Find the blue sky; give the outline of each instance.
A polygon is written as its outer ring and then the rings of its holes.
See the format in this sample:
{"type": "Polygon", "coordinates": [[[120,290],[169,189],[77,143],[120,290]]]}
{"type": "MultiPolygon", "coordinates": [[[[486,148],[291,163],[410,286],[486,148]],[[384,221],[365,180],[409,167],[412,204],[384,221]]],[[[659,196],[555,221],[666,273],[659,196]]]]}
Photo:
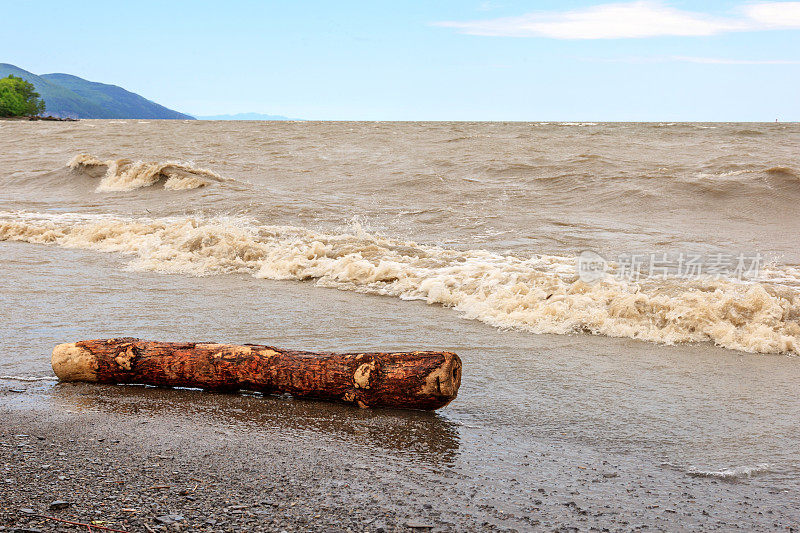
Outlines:
{"type": "Polygon", "coordinates": [[[36,73],[66,72],[92,80],[120,85],[169,107],[193,114],[256,112],[311,119],[376,120],[530,120],[597,121],[601,120],[800,121],[800,2],[645,1],[616,3],[576,1],[264,2],[114,2],[85,0],[81,2],[4,2],[0,59],[36,73]]]}

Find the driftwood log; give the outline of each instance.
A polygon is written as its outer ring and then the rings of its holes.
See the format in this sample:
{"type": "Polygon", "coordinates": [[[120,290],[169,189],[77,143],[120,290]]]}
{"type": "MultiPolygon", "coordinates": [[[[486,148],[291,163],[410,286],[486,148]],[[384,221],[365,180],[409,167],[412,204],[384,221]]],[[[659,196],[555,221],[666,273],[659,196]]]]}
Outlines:
{"type": "Polygon", "coordinates": [[[210,343],[175,343],[144,341],[133,337],[83,341],[59,345],[54,348],[52,355],[53,370],[61,381],[80,381],[113,384],[142,384],[176,387],[191,387],[222,391],[248,390],[270,394],[289,394],[295,397],[354,403],[361,407],[384,407],[431,410],[443,407],[455,398],[461,381],[461,360],[455,353],[427,351],[389,353],[320,353],[286,350],[260,345],[237,345],[210,343]]]}

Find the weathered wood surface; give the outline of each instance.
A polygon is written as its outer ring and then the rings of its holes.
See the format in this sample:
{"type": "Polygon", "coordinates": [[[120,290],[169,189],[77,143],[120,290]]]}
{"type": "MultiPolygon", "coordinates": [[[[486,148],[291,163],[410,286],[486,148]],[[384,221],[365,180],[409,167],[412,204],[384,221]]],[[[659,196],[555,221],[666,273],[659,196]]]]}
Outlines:
{"type": "Polygon", "coordinates": [[[320,353],[286,350],[260,345],[237,345],[210,343],[172,343],[145,341],[134,338],[119,338],[82,341],[55,346],[52,356],[53,370],[62,381],[84,381],[89,382],[191,387],[226,391],[247,390],[273,394],[288,393],[295,397],[354,403],[362,407],[384,407],[431,410],[443,407],[455,398],[461,381],[461,360],[455,353],[428,351],[384,353],[320,353]]]}

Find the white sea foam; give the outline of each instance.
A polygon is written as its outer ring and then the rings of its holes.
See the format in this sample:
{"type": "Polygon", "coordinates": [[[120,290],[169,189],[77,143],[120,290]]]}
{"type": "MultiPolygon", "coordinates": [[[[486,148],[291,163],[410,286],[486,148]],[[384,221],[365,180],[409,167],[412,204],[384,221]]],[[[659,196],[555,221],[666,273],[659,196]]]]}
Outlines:
{"type": "Polygon", "coordinates": [[[729,480],[735,480],[750,477],[759,474],[771,472],[771,465],[767,464],[758,464],[756,465],[735,467],[716,470],[691,469],[687,472],[689,476],[698,477],[705,477],[729,480]]]}
{"type": "Polygon", "coordinates": [[[27,382],[50,381],[58,381],[58,378],[55,376],[32,376],[34,377],[26,376],[20,376],[4,375],[0,376],[0,380],[27,382]]]}
{"type": "MultiPolygon", "coordinates": [[[[546,256],[518,257],[477,249],[464,251],[397,240],[365,232],[357,226],[347,233],[325,233],[297,227],[260,225],[256,220],[226,217],[210,218],[188,217],[136,219],[97,215],[0,212],[0,240],[10,240],[119,253],[131,256],[130,268],[201,276],[237,272],[273,280],[314,280],[320,286],[427,302],[453,308],[465,318],[478,320],[500,328],[514,328],[536,333],[566,334],[580,332],[666,343],[710,341],[725,347],[750,352],[800,354],[800,292],[792,286],[721,279],[698,280],[668,279],[634,283],[610,279],[590,285],[577,279],[574,257],[546,256]]],[[[783,277],[793,277],[794,271],[784,270],[783,277]]]]}
{"type": "Polygon", "coordinates": [[[174,190],[194,189],[206,186],[216,182],[226,181],[223,177],[209,170],[195,167],[188,163],[170,162],[165,163],[154,162],[133,161],[129,159],[101,160],[93,156],[85,154],[78,154],[69,161],[67,165],[72,171],[83,172],[93,175],[102,173],[102,178],[95,192],[106,192],[129,191],[162,183],[165,189],[174,190]]]}

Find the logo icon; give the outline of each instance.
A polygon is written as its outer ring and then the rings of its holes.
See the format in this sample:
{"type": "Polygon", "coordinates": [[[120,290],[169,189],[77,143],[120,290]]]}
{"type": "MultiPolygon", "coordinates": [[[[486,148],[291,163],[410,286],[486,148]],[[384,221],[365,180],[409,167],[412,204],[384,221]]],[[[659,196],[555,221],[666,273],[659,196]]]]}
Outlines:
{"type": "Polygon", "coordinates": [[[579,279],[586,283],[591,283],[602,280],[608,270],[608,263],[603,256],[593,251],[585,250],[578,255],[577,264],[577,271],[579,279]]]}

